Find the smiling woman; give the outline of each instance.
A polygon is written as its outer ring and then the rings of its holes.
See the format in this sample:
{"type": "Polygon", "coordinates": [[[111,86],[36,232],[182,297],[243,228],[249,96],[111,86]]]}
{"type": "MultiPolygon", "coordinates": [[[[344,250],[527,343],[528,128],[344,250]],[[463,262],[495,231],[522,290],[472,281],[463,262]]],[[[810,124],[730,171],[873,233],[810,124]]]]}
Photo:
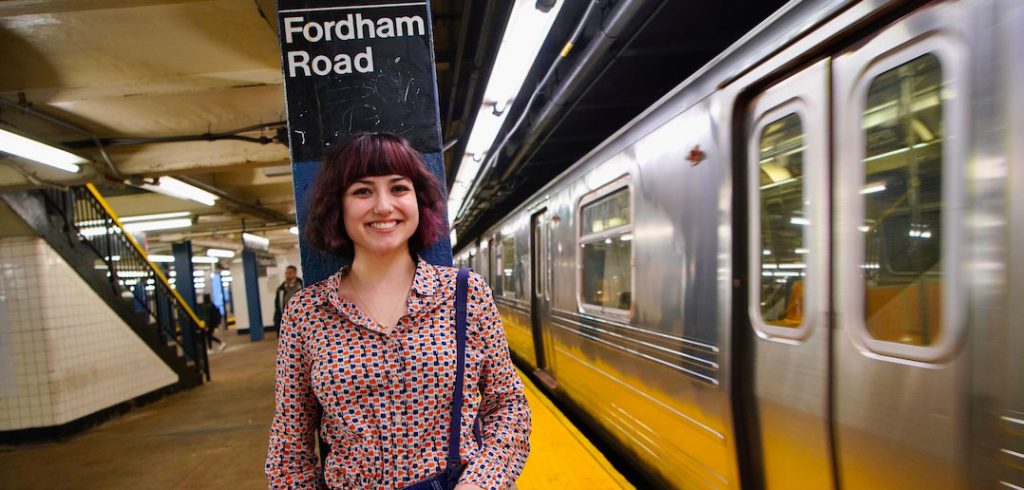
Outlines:
{"type": "Polygon", "coordinates": [[[285,308],[280,327],[275,392],[275,417],[271,428],[266,470],[272,488],[359,488],[476,490],[507,488],[520,474],[529,451],[530,414],[521,382],[512,365],[503,328],[489,288],[480,276],[467,270],[432,265],[415,255],[444,233],[443,202],[435,180],[406,140],[391,133],[360,133],[330,151],[311,192],[309,220],[303,228],[311,245],[326,252],[352,257],[352,265],[294,295],[285,308]],[[314,435],[319,430],[324,464],[317,468],[314,435]]]}

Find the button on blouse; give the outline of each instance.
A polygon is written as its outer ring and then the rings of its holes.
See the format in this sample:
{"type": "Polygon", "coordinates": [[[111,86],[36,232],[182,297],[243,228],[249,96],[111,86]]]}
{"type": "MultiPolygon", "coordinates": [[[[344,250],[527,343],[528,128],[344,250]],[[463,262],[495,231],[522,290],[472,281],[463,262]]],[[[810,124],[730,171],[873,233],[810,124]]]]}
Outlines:
{"type": "MultiPolygon", "coordinates": [[[[297,293],[289,302],[280,326],[275,391],[275,416],[271,427],[266,471],[271,488],[400,489],[435,475],[445,469],[455,371],[455,293],[457,269],[432,265],[422,260],[418,261],[406,313],[390,333],[336,291],[346,269],[297,293]],[[316,468],[314,432],[318,429],[330,448],[322,475],[316,468]]],[[[529,451],[530,415],[521,380],[511,364],[505,335],[489,288],[479,275],[470,273],[467,304],[467,337],[460,455],[466,467],[460,480],[489,489],[503,488],[519,476],[529,451]],[[480,419],[481,444],[472,433],[475,420],[480,419]]]]}

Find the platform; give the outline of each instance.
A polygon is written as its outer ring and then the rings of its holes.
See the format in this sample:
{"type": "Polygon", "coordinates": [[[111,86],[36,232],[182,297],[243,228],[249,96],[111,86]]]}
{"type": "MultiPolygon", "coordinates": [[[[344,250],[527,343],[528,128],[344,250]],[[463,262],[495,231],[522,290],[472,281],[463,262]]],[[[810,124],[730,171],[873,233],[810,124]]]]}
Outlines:
{"type": "MultiPolygon", "coordinates": [[[[0,448],[0,487],[24,489],[89,488],[120,489],[267,488],[263,468],[268,439],[267,431],[273,416],[273,393],[276,341],[273,337],[253,344],[247,338],[228,334],[229,346],[225,352],[211,354],[213,381],[201,387],[174,395],[121,416],[64,442],[29,446],[0,448]]],[[[533,416],[532,450],[525,469],[517,484],[520,490],[563,488],[612,489],[632,488],[603,457],[529,380],[524,379],[533,416]]]]}

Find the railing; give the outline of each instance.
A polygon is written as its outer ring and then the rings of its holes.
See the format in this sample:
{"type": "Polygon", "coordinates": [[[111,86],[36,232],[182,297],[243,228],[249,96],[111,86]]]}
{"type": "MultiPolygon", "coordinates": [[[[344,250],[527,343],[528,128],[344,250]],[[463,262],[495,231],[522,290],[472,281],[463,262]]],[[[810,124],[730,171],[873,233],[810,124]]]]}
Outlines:
{"type": "MultiPolygon", "coordinates": [[[[115,294],[123,298],[132,299],[135,310],[143,313],[150,326],[156,329],[165,341],[176,343],[184,354],[209,380],[209,367],[206,349],[206,327],[171,284],[159,268],[150,262],[141,246],[137,243],[92,184],[88,184],[84,187],[74,187],[66,191],[50,189],[44,191],[47,203],[64,218],[70,237],[90,247],[96,254],[95,267],[98,272],[104,272],[115,294]]],[[[180,280],[193,280],[189,277],[180,280]]]]}

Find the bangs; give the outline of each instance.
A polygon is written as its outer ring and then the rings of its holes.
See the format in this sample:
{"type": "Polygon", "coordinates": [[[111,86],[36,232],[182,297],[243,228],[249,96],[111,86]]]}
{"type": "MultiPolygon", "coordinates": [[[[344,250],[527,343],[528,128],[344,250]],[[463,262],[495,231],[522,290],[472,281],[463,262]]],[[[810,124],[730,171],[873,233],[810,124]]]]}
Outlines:
{"type": "Polygon", "coordinates": [[[383,138],[364,138],[356,142],[350,150],[343,155],[344,175],[344,188],[348,188],[351,184],[364,177],[375,177],[391,175],[400,175],[416,182],[423,171],[423,165],[413,149],[401,139],[383,138]]]}

